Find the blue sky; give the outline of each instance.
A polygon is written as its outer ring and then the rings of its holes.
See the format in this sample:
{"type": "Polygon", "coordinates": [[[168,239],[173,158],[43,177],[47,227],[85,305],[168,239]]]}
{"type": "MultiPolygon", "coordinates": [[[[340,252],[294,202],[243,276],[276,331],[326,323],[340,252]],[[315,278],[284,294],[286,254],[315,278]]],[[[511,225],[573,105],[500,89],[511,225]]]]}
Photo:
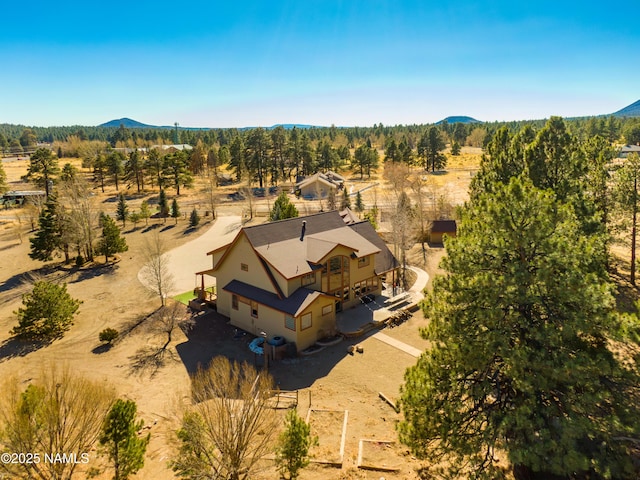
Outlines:
{"type": "Polygon", "coordinates": [[[37,1],[3,4],[0,31],[0,122],[42,126],[61,125],[95,125],[124,116],[149,124],[212,127],[268,126],[279,123],[350,126],[354,125],[431,123],[451,115],[468,115],[484,121],[545,118],[551,115],[576,116],[610,113],[640,99],[640,29],[634,19],[638,0],[593,4],[587,1],[452,1],[318,0],[169,2],[140,0],[99,2],[37,1]]]}

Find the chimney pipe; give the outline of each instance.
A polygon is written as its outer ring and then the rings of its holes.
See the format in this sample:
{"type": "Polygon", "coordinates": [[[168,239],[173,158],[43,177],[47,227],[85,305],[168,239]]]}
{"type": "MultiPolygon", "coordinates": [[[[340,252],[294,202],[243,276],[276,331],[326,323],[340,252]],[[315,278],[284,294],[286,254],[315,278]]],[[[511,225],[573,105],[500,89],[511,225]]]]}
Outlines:
{"type": "Polygon", "coordinates": [[[303,221],[302,224],[300,239],[300,241],[303,241],[306,229],[306,221],[303,221]]]}

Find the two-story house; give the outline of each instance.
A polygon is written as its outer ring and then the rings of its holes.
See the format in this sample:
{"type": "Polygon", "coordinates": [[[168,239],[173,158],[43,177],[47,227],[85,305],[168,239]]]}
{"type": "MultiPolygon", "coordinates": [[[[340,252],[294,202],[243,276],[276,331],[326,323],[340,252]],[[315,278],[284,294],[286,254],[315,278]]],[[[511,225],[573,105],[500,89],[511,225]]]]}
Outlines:
{"type": "Polygon", "coordinates": [[[218,312],[230,318],[231,324],[256,335],[265,332],[269,337],[281,336],[301,350],[313,344],[319,339],[336,333],[336,313],[359,304],[363,295],[380,295],[382,287],[381,277],[398,267],[397,261],[368,221],[346,225],[337,210],[308,216],[242,228],[231,243],[208,253],[212,258],[212,270],[198,273],[216,277],[218,312]]]}

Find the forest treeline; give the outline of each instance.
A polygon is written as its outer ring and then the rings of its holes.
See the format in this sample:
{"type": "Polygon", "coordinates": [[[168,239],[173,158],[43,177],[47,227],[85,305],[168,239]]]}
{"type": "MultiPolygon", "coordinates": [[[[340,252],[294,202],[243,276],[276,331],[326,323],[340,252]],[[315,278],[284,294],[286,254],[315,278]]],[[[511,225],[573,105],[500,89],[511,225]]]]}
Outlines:
{"type": "MultiPolygon", "coordinates": [[[[336,147],[343,144],[353,149],[368,141],[376,148],[383,149],[392,138],[397,142],[405,141],[411,148],[415,148],[421,136],[431,124],[398,125],[390,126],[379,123],[369,127],[317,127],[285,129],[281,126],[269,129],[255,128],[238,129],[232,128],[196,129],[150,128],[127,128],[80,126],[43,127],[8,124],[0,124],[0,149],[7,151],[27,147],[32,143],[40,142],[44,143],[65,142],[72,136],[82,140],[108,142],[115,147],[118,142],[131,142],[135,144],[154,143],[174,143],[195,145],[199,140],[206,146],[230,146],[235,137],[247,138],[257,130],[284,130],[286,136],[291,136],[294,130],[305,133],[312,144],[322,141],[336,147]]],[[[603,136],[611,141],[635,144],[640,142],[640,117],[630,117],[599,116],[565,119],[571,134],[581,137],[603,136]]],[[[497,130],[505,126],[512,132],[518,131],[527,124],[539,129],[545,124],[546,118],[541,120],[479,123],[440,123],[436,125],[450,143],[456,141],[462,145],[484,146],[497,130]]]]}

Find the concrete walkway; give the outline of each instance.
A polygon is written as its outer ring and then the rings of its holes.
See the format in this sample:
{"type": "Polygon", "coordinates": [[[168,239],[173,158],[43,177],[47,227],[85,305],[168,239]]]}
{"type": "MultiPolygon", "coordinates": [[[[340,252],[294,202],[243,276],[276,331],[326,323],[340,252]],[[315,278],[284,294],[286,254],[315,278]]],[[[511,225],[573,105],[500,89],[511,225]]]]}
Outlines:
{"type": "MultiPolygon", "coordinates": [[[[207,253],[232,241],[241,226],[241,217],[219,215],[211,227],[198,237],[168,252],[169,269],[173,277],[173,288],[168,292],[168,296],[174,296],[194,289],[196,280],[195,272],[206,270],[212,267],[211,257],[207,253]]],[[[141,283],[145,284],[139,272],[138,277],[141,283]]],[[[212,277],[207,285],[211,285],[212,277]]]]}
{"type": "Polygon", "coordinates": [[[395,339],[381,332],[376,332],[372,337],[389,345],[405,352],[417,358],[422,354],[422,351],[405,343],[395,339]]]}

